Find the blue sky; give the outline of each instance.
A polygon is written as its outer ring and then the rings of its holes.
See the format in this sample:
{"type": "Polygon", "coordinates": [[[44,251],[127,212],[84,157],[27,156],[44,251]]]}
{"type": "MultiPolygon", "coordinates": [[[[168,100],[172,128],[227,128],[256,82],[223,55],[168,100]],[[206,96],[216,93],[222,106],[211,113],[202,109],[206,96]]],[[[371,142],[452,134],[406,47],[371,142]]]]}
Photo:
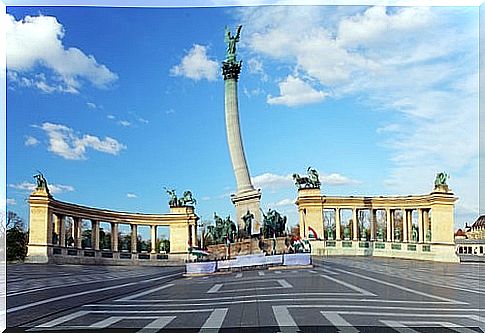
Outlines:
{"type": "Polygon", "coordinates": [[[297,193],[289,175],[313,166],[320,172],[323,184],[322,191],[328,195],[389,195],[430,193],[436,172],[445,171],[451,175],[450,186],[460,199],[456,206],[456,227],[473,221],[478,213],[478,7],[404,7],[324,6],[312,7],[262,6],[258,7],[186,8],[19,7],[7,7],[7,206],[28,220],[28,197],[36,170],[41,170],[49,181],[55,198],[79,204],[116,210],[152,213],[168,213],[168,198],[162,187],[176,188],[178,194],[190,188],[198,201],[197,212],[202,220],[211,219],[214,211],[224,216],[235,213],[229,197],[236,187],[225,136],[223,81],[220,68],[225,53],[224,26],[243,25],[238,51],[243,67],[239,82],[239,102],[243,141],[253,182],[263,193],[263,208],[274,208],[287,215],[292,226],[297,223],[295,200],[297,193]]]}

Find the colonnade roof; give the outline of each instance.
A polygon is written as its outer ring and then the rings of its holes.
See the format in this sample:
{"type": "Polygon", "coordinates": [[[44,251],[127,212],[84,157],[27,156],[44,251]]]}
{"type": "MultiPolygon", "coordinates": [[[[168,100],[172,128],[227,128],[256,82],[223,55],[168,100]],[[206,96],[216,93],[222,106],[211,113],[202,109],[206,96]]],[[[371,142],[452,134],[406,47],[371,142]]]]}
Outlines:
{"type": "Polygon", "coordinates": [[[383,208],[426,208],[433,204],[453,204],[458,198],[451,192],[433,192],[429,194],[419,195],[400,195],[378,196],[333,196],[319,195],[318,192],[312,191],[308,191],[308,193],[304,193],[305,190],[299,190],[299,196],[296,201],[297,205],[304,203],[306,205],[310,205],[315,204],[330,208],[358,208],[371,208],[376,209],[383,208]]]}
{"type": "Polygon", "coordinates": [[[169,224],[182,223],[186,223],[187,219],[196,221],[200,218],[194,212],[194,206],[178,207],[181,212],[171,212],[163,214],[152,214],[128,212],[123,212],[105,209],[89,207],[71,203],[63,202],[47,196],[42,193],[33,192],[29,199],[29,204],[47,204],[52,213],[69,216],[106,222],[129,223],[165,223],[169,224]]]}

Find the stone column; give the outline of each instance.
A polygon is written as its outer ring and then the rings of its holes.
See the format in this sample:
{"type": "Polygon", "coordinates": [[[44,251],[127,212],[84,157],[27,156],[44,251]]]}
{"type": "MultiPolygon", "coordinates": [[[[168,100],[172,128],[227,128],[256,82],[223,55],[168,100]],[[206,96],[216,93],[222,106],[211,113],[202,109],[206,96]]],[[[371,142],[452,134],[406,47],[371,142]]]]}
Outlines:
{"type": "Polygon", "coordinates": [[[419,243],[423,243],[424,241],[424,235],[423,228],[424,230],[423,219],[423,210],[420,208],[417,209],[418,213],[418,241],[419,243]]]}
{"type": "Polygon", "coordinates": [[[352,223],[353,221],[352,230],[352,234],[353,232],[352,239],[355,241],[359,239],[358,224],[358,210],[355,208],[353,208],[352,211],[352,217],[353,215],[352,223]]]}
{"type": "Polygon", "coordinates": [[[191,226],[192,242],[192,246],[195,247],[197,247],[197,236],[195,226],[195,224],[194,224],[192,225],[191,226]]]}
{"type": "MultiPolygon", "coordinates": [[[[427,233],[428,233],[429,225],[429,213],[428,209],[423,209],[423,239],[425,243],[428,242],[429,242],[426,237],[427,233]]],[[[432,234],[431,236],[433,236],[432,234]]]]}
{"type": "Polygon", "coordinates": [[[239,119],[238,102],[237,83],[241,68],[241,62],[236,60],[235,54],[234,57],[223,62],[223,73],[225,89],[225,119],[227,140],[231,159],[235,175],[237,188],[236,193],[231,199],[236,208],[236,222],[240,229],[245,227],[242,218],[249,210],[254,216],[252,234],[259,233],[259,228],[261,224],[260,199],[262,194],[257,190],[255,190],[251,182],[250,176],[243,147],[239,119]]]}
{"type": "Polygon", "coordinates": [[[59,215],[54,213],[53,212],[52,216],[54,224],[54,231],[57,235],[57,237],[56,241],[52,240],[53,245],[61,245],[60,239],[61,233],[61,220],[59,215]]]}
{"type": "Polygon", "coordinates": [[[304,222],[303,223],[303,228],[300,228],[300,235],[304,234],[302,235],[304,236],[299,236],[305,239],[306,239],[307,232],[306,219],[306,209],[303,209],[300,211],[301,215],[300,221],[304,222]]]}
{"type": "Polygon", "coordinates": [[[376,214],[376,210],[371,208],[371,215],[370,232],[370,241],[375,241],[376,235],[376,221],[377,219],[376,214]]]}
{"type": "Polygon", "coordinates": [[[392,213],[391,209],[387,208],[386,209],[386,238],[387,242],[389,242],[393,241],[394,235],[393,237],[392,222],[392,213]]]}
{"type": "Polygon", "coordinates": [[[100,222],[96,220],[92,220],[92,245],[94,250],[99,250],[100,248],[100,232],[99,234],[100,228],[100,222]]]}
{"type": "Polygon", "coordinates": [[[63,247],[67,246],[66,245],[65,228],[64,216],[60,215],[58,215],[59,227],[59,238],[60,240],[59,245],[63,247]]]}
{"type": "Polygon", "coordinates": [[[75,239],[75,247],[79,249],[83,248],[82,247],[82,222],[81,218],[77,217],[74,217],[74,221],[75,239]]]}
{"type": "Polygon", "coordinates": [[[409,211],[405,209],[401,209],[403,213],[402,215],[403,217],[403,227],[402,236],[403,234],[402,241],[404,242],[408,242],[408,235],[409,215],[409,211]]]}
{"type": "Polygon", "coordinates": [[[118,234],[118,223],[116,222],[111,222],[111,232],[112,236],[111,243],[112,249],[110,249],[114,252],[118,252],[119,251],[118,247],[119,243],[118,234]]]}
{"type": "Polygon", "coordinates": [[[341,231],[340,214],[340,210],[339,208],[335,208],[335,217],[336,235],[336,240],[341,240],[341,231]]]}
{"type": "Polygon", "coordinates": [[[235,65],[231,68],[235,71],[231,77],[225,76],[225,107],[226,129],[228,143],[232,162],[237,184],[237,192],[242,192],[251,190],[255,190],[251,183],[248,169],[244,152],[240,130],[238,107],[237,84],[237,76],[235,68],[237,67],[237,72],[241,71],[239,66],[235,65]]]}
{"type": "Polygon", "coordinates": [[[137,253],[137,225],[135,224],[131,224],[131,252],[133,253],[137,253]]]}
{"type": "Polygon", "coordinates": [[[152,254],[156,253],[156,225],[151,225],[151,252],[152,254]]]}

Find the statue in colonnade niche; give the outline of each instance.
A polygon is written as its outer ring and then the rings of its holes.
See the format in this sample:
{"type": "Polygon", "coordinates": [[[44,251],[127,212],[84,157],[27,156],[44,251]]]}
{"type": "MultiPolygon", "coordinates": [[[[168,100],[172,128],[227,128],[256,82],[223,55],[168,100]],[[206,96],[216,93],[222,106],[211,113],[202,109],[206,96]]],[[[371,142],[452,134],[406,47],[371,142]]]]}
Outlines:
{"type": "Polygon", "coordinates": [[[426,235],[426,240],[429,242],[431,242],[432,235],[431,233],[431,229],[428,229],[426,235]]]}
{"type": "Polygon", "coordinates": [[[327,239],[329,240],[333,240],[334,238],[333,229],[332,227],[328,227],[327,230],[327,239]]]}
{"type": "Polygon", "coordinates": [[[414,224],[412,227],[412,240],[413,242],[417,242],[418,238],[418,231],[416,226],[414,224]]]}
{"type": "Polygon", "coordinates": [[[396,227],[395,230],[394,235],[395,241],[399,241],[397,242],[401,241],[401,232],[400,227],[396,227]]]}
{"type": "Polygon", "coordinates": [[[344,239],[346,240],[350,240],[350,228],[347,226],[345,226],[344,229],[344,239]]]}
{"type": "Polygon", "coordinates": [[[35,178],[37,183],[36,189],[39,190],[45,190],[50,197],[50,192],[48,186],[47,181],[42,173],[43,172],[38,171],[38,174],[34,175],[33,178],[35,178]]]}
{"type": "Polygon", "coordinates": [[[363,241],[367,240],[367,234],[366,229],[362,224],[361,231],[361,240],[363,241]]]}
{"type": "Polygon", "coordinates": [[[383,232],[383,228],[379,226],[377,230],[377,238],[379,241],[383,241],[384,239],[383,232]]]}

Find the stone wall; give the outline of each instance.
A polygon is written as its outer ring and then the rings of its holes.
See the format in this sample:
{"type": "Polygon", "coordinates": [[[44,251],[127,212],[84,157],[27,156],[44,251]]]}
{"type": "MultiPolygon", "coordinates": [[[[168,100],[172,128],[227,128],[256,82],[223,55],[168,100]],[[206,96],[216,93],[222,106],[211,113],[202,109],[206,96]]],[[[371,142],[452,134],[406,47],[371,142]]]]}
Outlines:
{"type": "MultiPolygon", "coordinates": [[[[245,239],[240,241],[230,244],[230,257],[245,255],[264,252],[271,253],[273,246],[273,239],[264,239],[262,242],[262,249],[260,249],[259,244],[260,243],[259,239],[245,239]]],[[[227,256],[227,246],[224,244],[219,244],[215,245],[209,245],[207,248],[208,252],[210,253],[217,259],[223,258],[227,256]]],[[[285,237],[278,237],[276,240],[276,253],[286,253],[288,252],[287,248],[285,244],[285,237]]]]}

